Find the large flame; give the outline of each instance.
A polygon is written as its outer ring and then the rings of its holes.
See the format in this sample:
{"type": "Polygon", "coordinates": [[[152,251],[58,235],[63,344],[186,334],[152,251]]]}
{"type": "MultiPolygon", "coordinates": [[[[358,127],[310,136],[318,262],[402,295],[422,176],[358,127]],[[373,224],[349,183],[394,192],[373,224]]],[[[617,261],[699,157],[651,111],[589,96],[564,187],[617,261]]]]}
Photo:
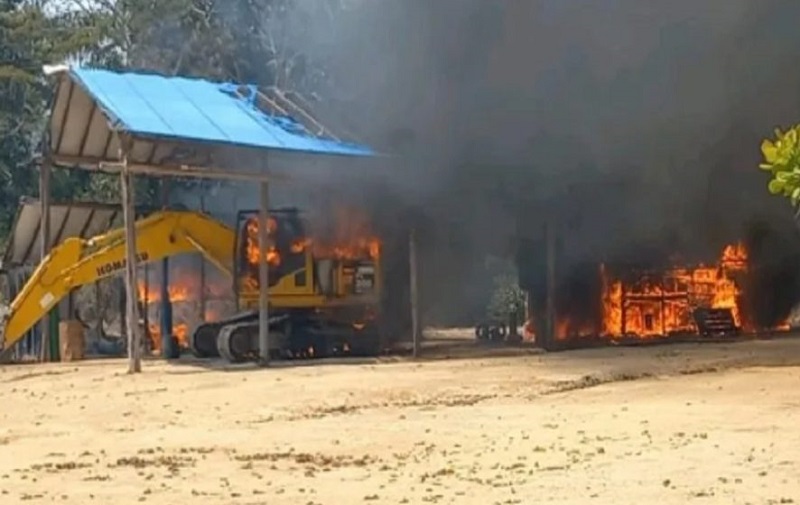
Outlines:
{"type": "Polygon", "coordinates": [[[694,330],[692,311],[696,308],[730,309],[736,325],[741,328],[751,330],[747,321],[743,320],[741,307],[742,299],[741,280],[748,267],[748,252],[743,243],[725,246],[717,266],[707,266],[673,268],[653,277],[643,276],[633,281],[624,282],[618,279],[612,279],[603,266],[601,272],[603,283],[603,334],[609,336],[632,335],[649,338],[680,332],[690,332],[694,330]]]}
{"type": "MultiPolygon", "coordinates": [[[[278,225],[274,218],[270,218],[268,231],[269,247],[266,258],[271,267],[281,267],[285,259],[281,255],[311,253],[315,259],[357,260],[376,260],[381,252],[381,242],[371,232],[369,222],[365,215],[352,208],[338,207],[324,217],[332,221],[327,234],[295,237],[288,246],[288,250],[277,248],[275,244],[283,248],[282,239],[276,236],[278,225]]],[[[250,268],[241,269],[240,286],[245,291],[257,291],[259,287],[258,274],[258,264],[260,256],[259,237],[258,238],[259,222],[258,216],[249,218],[245,226],[246,238],[246,260],[250,268]]],[[[290,272],[279,272],[275,275],[285,275],[290,272]]]]}
{"type": "MultiPolygon", "coordinates": [[[[613,338],[618,337],[657,338],[677,333],[688,333],[696,331],[693,310],[697,308],[729,309],[737,327],[750,331],[756,330],[742,315],[742,290],[740,283],[748,269],[748,252],[743,243],[737,243],[725,247],[716,266],[677,267],[649,274],[643,274],[636,278],[615,279],[605,265],[600,265],[600,276],[602,283],[602,328],[594,328],[585,323],[577,323],[568,317],[558,317],[556,324],[556,338],[560,340],[597,335],[613,338]]],[[[525,323],[524,332],[526,338],[535,338],[535,330],[531,319],[525,323]]],[[[773,329],[788,329],[787,321],[773,329]]]]}
{"type": "MultiPolygon", "coordinates": [[[[337,207],[331,215],[333,222],[333,230],[325,236],[299,237],[292,242],[290,249],[291,254],[300,254],[310,249],[315,258],[348,259],[369,258],[374,260],[379,257],[381,250],[381,241],[371,233],[369,221],[365,216],[352,208],[342,207],[337,207]]],[[[259,258],[258,218],[254,217],[249,219],[246,225],[246,247],[247,261],[252,265],[257,265],[259,258]]],[[[267,254],[267,262],[273,266],[280,266],[282,259],[279,251],[274,244],[274,237],[277,227],[277,223],[274,218],[270,218],[268,227],[269,247],[267,254]]]]}
{"type": "MultiPolygon", "coordinates": [[[[181,263],[170,263],[170,273],[168,291],[169,299],[173,306],[173,324],[172,333],[182,347],[187,347],[190,328],[190,323],[182,312],[177,309],[182,305],[189,304],[190,311],[194,311],[195,304],[199,303],[203,289],[207,300],[216,299],[226,299],[232,297],[231,288],[226,279],[211,268],[207,269],[205,279],[205,286],[201,283],[202,278],[198,266],[181,263]]],[[[138,284],[138,295],[139,301],[150,315],[147,329],[155,351],[161,348],[161,330],[156,308],[161,299],[161,288],[158,275],[150,275],[147,282],[142,278],[138,284]]],[[[206,307],[203,320],[209,322],[222,318],[217,310],[206,307]]]]}
{"type": "Polygon", "coordinates": [[[333,227],[328,232],[316,238],[308,244],[312,247],[314,256],[319,258],[348,259],[368,258],[374,260],[378,259],[381,253],[381,242],[372,232],[370,220],[367,215],[352,207],[340,206],[334,209],[331,216],[333,227]]]}
{"type": "MultiPolygon", "coordinates": [[[[246,249],[247,261],[251,264],[256,266],[259,262],[260,256],[259,217],[251,217],[246,224],[246,249]]],[[[268,220],[267,230],[268,232],[268,249],[266,255],[267,263],[273,266],[278,266],[281,262],[281,258],[274,244],[274,238],[277,227],[277,222],[272,216],[268,220]]]]}

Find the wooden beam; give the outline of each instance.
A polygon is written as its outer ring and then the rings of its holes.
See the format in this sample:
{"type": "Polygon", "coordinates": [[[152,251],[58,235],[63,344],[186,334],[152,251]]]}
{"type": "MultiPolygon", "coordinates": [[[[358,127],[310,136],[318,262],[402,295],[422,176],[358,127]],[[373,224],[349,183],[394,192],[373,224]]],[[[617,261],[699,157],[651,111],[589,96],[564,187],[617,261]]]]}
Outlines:
{"type": "Polygon", "coordinates": [[[409,253],[410,275],[410,303],[412,326],[412,332],[413,354],[415,358],[420,356],[420,346],[421,334],[418,295],[418,261],[417,254],[416,233],[413,228],[409,234],[409,253]]]}
{"type": "MultiPolygon", "coordinates": [[[[189,165],[152,165],[136,163],[128,163],[128,171],[133,174],[141,175],[166,176],[186,177],[231,180],[250,182],[270,181],[287,179],[286,175],[239,171],[232,171],[214,167],[201,167],[189,165]]],[[[54,162],[58,165],[70,168],[75,167],[91,170],[90,166],[102,171],[113,173],[119,173],[122,169],[122,162],[95,158],[89,158],[61,155],[53,157],[54,162]]]]}
{"type": "Polygon", "coordinates": [[[70,87],[69,88],[66,107],[65,108],[64,116],[60,126],[55,148],[52,151],[57,152],[60,150],[65,130],[66,124],[69,118],[69,114],[73,100],[74,91],[77,85],[72,81],[70,80],[66,82],[68,82],[70,87]]]}
{"type": "MultiPolygon", "coordinates": [[[[309,125],[302,125],[311,133],[320,136],[326,135],[334,141],[340,141],[340,139],[327,129],[308,112],[290,100],[282,91],[275,87],[269,89],[273,94],[294,112],[303,118],[309,125]],[[316,128],[317,132],[312,132],[310,127],[316,128]]],[[[280,110],[284,109],[275,101],[259,90],[258,95],[266,100],[271,101],[280,110]]],[[[290,114],[283,113],[288,116],[290,114]]]]}
{"type": "MultiPolygon", "coordinates": [[[[74,290],[70,290],[65,298],[66,310],[63,310],[63,304],[60,304],[61,312],[60,310],[61,315],[59,320],[64,320],[73,319],[74,313],[74,307],[75,303],[74,298],[74,290]],[[67,316],[63,316],[66,311],[67,316]]],[[[61,243],[63,234],[66,228],[73,206],[67,206],[62,221],[54,238],[53,245],[61,243]]]]}
{"type": "Polygon", "coordinates": [[[259,265],[259,355],[261,365],[265,366],[269,364],[270,356],[269,321],[268,293],[269,287],[269,280],[267,254],[269,247],[268,229],[269,215],[269,184],[265,181],[260,184],[259,235],[259,246],[260,250],[259,265]]]}
{"type": "Polygon", "coordinates": [[[127,150],[122,148],[121,157],[123,161],[123,166],[120,174],[121,194],[126,242],[125,283],[126,301],[126,320],[128,344],[128,358],[129,362],[128,373],[141,373],[141,343],[139,326],[137,286],[136,249],[135,218],[135,196],[133,182],[133,176],[127,168],[127,150]]]}
{"type": "MultiPolygon", "coordinates": [[[[50,210],[51,194],[50,184],[51,180],[52,164],[50,158],[44,158],[40,165],[39,198],[41,209],[39,232],[40,234],[40,242],[41,262],[49,254],[50,250],[51,220],[50,210]]],[[[50,341],[51,337],[50,324],[50,314],[49,310],[42,320],[41,329],[41,348],[40,357],[42,361],[48,361],[50,358],[50,341]]]]}
{"type": "MultiPolygon", "coordinates": [[[[166,176],[200,178],[229,180],[249,182],[266,182],[277,179],[284,179],[287,177],[272,175],[255,173],[239,172],[232,172],[214,168],[204,168],[187,165],[174,166],[170,165],[166,166],[152,166],[141,164],[130,164],[129,171],[133,174],[159,176],[161,177],[166,176]]],[[[100,170],[112,172],[119,171],[119,167],[114,163],[109,163],[101,162],[98,166],[100,170]]]]}

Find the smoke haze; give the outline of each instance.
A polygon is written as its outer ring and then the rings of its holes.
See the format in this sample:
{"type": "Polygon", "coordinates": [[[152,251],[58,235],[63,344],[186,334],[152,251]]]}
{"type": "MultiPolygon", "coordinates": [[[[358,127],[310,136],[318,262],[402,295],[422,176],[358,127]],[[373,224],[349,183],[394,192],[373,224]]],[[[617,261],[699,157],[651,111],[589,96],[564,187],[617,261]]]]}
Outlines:
{"type": "MultiPolygon", "coordinates": [[[[677,253],[689,260],[714,260],[725,244],[741,239],[760,240],[752,248],[772,247],[754,254],[764,262],[793,270],[798,248],[788,203],[768,196],[765,177],[757,171],[760,141],[776,126],[796,122],[800,108],[800,73],[792,71],[800,42],[792,21],[800,16],[800,4],[787,0],[728,0],[645,2],[639,0],[569,1],[379,0],[357,3],[345,17],[336,42],[337,90],[356,104],[360,131],[368,132],[373,142],[405,153],[405,163],[380,176],[404,202],[418,207],[432,222],[430,262],[451,265],[433,283],[440,285],[439,294],[463,292],[486,253],[509,254],[527,240],[529,247],[521,252],[520,268],[541,264],[541,223],[546,216],[557,216],[561,227],[560,270],[565,278],[586,261],[660,262],[677,253]],[[786,236],[766,240],[764,233],[786,236]]],[[[797,290],[792,276],[786,279],[792,298],[797,290]]],[[[529,271],[527,284],[538,283],[529,271]]],[[[774,279],[764,290],[775,290],[774,279]]]]}
{"type": "MultiPolygon", "coordinates": [[[[316,196],[334,187],[340,196],[367,204],[383,232],[404,232],[411,215],[423,229],[423,287],[430,321],[448,323],[469,321],[482,311],[489,285],[483,260],[490,254],[518,258],[522,284],[535,290],[542,288],[542,223],[550,217],[559,221],[559,271],[565,294],[584,291],[581,271],[600,261],[657,264],[678,253],[688,261],[714,260],[726,243],[747,239],[764,275],[754,290],[778,300],[762,312],[786,312],[797,299],[798,241],[787,202],[768,196],[765,177],[757,171],[760,141],[776,127],[800,120],[800,73],[794,70],[800,46],[795,20],[800,18],[800,3],[790,0],[674,0],[667,2],[632,0],[505,0],[347,0],[347,11],[307,36],[307,52],[328,65],[332,84],[324,93],[347,107],[348,122],[372,144],[402,156],[375,172],[337,170],[317,180],[317,188],[275,189],[276,198],[291,204],[315,206],[316,196]]],[[[243,188],[241,197],[255,205],[256,195],[243,188]]]]}

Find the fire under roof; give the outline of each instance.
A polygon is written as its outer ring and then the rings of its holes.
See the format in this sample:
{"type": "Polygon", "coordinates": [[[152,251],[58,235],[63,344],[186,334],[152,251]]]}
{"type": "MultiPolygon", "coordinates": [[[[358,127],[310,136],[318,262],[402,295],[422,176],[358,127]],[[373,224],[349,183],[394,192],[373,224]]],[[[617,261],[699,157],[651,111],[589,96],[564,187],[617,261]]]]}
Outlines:
{"type": "Polygon", "coordinates": [[[212,167],[220,178],[255,175],[280,175],[280,170],[298,167],[297,160],[286,158],[303,155],[356,158],[369,158],[377,154],[369,147],[334,133],[311,114],[307,106],[278,89],[134,72],[118,72],[88,68],[59,66],[45,68],[46,73],[57,77],[57,87],[51,107],[48,156],[58,166],[116,171],[112,165],[121,161],[121,139],[129,139],[127,159],[132,172],[171,175],[211,176],[212,167]],[[269,164],[264,156],[269,151],[269,164]]]}
{"type": "MultiPolygon", "coordinates": [[[[94,203],[52,203],[50,207],[51,226],[50,231],[50,244],[54,246],[71,237],[88,238],[101,234],[117,226],[122,217],[122,210],[120,206],[94,203]]],[[[39,200],[23,197],[15,218],[9,242],[3,254],[1,267],[7,269],[38,264],[41,260],[41,236],[40,232],[41,214],[41,206],[39,200]]]]}

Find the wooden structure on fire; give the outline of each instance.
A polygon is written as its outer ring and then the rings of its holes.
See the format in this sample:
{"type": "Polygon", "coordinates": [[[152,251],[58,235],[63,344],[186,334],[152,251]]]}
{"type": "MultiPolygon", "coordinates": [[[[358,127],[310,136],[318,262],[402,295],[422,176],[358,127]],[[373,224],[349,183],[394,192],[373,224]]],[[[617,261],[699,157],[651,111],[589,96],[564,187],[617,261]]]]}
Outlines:
{"type": "Polygon", "coordinates": [[[722,267],[707,267],[703,265],[694,265],[655,271],[642,271],[628,268],[609,286],[603,268],[605,309],[613,312],[618,309],[619,315],[610,317],[618,324],[618,328],[603,328],[611,335],[625,336],[634,335],[642,337],[655,335],[666,336],[677,334],[697,332],[701,335],[735,334],[741,325],[738,314],[738,296],[733,275],[722,267]],[[729,286],[730,299],[720,300],[721,285],[729,286]]]}
{"type": "MultiPolygon", "coordinates": [[[[140,73],[120,73],[96,69],[57,66],[45,67],[44,72],[57,81],[40,162],[41,256],[46,256],[51,247],[50,194],[51,171],[55,167],[85,169],[119,174],[128,259],[135,257],[133,175],[144,174],[160,177],[192,177],[254,182],[260,184],[260,243],[265,249],[268,215],[269,183],[276,179],[310,177],[315,170],[328,168],[320,161],[344,157],[350,160],[370,158],[376,154],[373,150],[352,140],[344,140],[325,127],[304,108],[278,89],[261,89],[256,86],[224,83],[140,73]]],[[[137,323],[137,273],[134,261],[126,261],[125,272],[129,373],[141,371],[141,338],[137,323]]],[[[260,345],[262,362],[268,362],[268,272],[266,259],[263,254],[260,266],[260,345]]],[[[48,330],[46,324],[42,330],[46,339],[48,330]]]]}

